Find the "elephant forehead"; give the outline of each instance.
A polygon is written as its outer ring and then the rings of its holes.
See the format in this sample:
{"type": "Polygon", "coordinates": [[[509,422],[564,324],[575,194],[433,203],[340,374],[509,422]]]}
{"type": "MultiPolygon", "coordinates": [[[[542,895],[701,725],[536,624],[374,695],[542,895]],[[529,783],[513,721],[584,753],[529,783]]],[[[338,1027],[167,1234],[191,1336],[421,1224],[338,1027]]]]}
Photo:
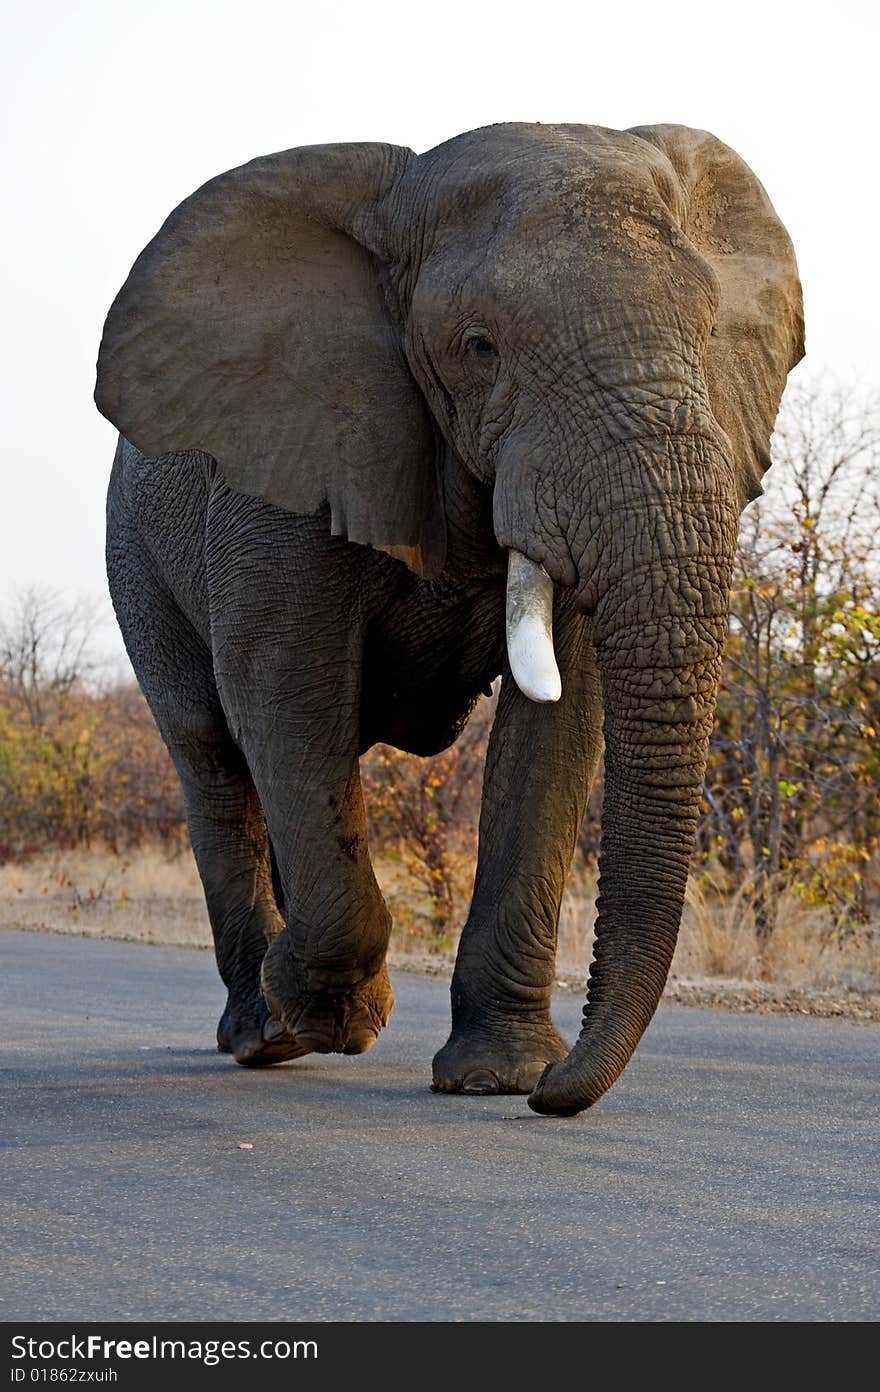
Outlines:
{"type": "Polygon", "coordinates": [[[510,214],[538,218],[580,216],[609,204],[640,198],[660,216],[666,211],[681,225],[684,215],[684,203],[675,173],[663,153],[635,135],[596,126],[504,124],[466,133],[416,158],[406,177],[426,192],[438,212],[454,220],[457,211],[467,220],[484,213],[491,226],[503,225],[510,214]]]}
{"type": "Polygon", "coordinates": [[[637,282],[639,268],[659,270],[665,279],[677,259],[689,260],[695,250],[682,231],[683,201],[672,167],[661,153],[636,136],[589,127],[514,127],[494,127],[462,137],[415,160],[427,162],[411,192],[420,199],[420,273],[461,284],[479,282],[503,296],[507,290],[520,297],[524,287],[543,283],[546,293],[556,284],[570,286],[581,278],[585,288],[605,286],[619,265],[630,289],[637,282]]]}
{"type": "Polygon", "coordinates": [[[521,331],[527,320],[554,333],[565,327],[575,332],[585,320],[611,325],[626,321],[628,309],[647,319],[667,319],[673,308],[675,320],[708,327],[717,307],[718,285],[713,270],[658,202],[631,193],[603,201],[593,200],[587,190],[573,196],[511,209],[503,220],[497,217],[482,239],[466,229],[447,228],[421,266],[413,300],[415,314],[443,320],[482,311],[500,327],[509,316],[521,331]]]}

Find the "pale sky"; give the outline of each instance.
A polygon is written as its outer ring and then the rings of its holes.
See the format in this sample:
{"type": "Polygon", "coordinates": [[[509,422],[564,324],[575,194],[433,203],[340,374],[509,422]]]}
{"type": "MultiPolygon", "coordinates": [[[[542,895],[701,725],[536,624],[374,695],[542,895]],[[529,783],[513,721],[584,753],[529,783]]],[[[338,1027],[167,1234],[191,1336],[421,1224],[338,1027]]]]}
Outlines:
{"type": "MultiPolygon", "coordinates": [[[[207,178],[260,154],[302,144],[377,139],[424,150],[467,129],[499,121],[585,122],[620,128],[642,123],[677,122],[707,129],[735,148],[758,174],[793,238],[804,283],[808,358],[796,372],[880,386],[875,324],[880,320],[878,158],[878,18],[870,0],[747,0],[722,6],[714,0],[605,0],[437,0],[316,0],[6,0],[1,71],[4,188],[2,389],[5,446],[0,608],[16,586],[40,584],[108,606],[103,564],[103,507],[116,433],[93,407],[94,363],[104,315],[135,257],[174,206],[207,178]]],[[[111,653],[120,642],[110,619],[103,640],[111,653]]]]}

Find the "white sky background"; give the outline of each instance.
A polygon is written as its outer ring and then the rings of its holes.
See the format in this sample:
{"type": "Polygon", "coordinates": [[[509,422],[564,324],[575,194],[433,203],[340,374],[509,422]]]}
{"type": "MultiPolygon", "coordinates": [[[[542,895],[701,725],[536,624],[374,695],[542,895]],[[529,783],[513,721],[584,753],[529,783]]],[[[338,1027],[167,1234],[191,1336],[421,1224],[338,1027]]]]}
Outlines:
{"type": "MultiPolygon", "coordinates": [[[[797,373],[833,376],[880,390],[876,332],[880,302],[878,279],[878,7],[867,0],[743,0],[737,4],[684,0],[436,0],[312,0],[6,0],[0,76],[3,142],[2,302],[3,490],[0,511],[0,609],[16,587],[37,584],[108,607],[103,565],[103,506],[116,433],[91,404],[95,358],[104,315],[135,257],[173,207],[208,177],[263,153],[298,145],[346,140],[382,140],[424,150],[462,131],[497,121],[587,122],[621,128],[642,123],[677,122],[709,129],[737,150],[759,175],[794,240],[805,290],[808,358],[797,373]]],[[[102,636],[108,653],[120,650],[111,617],[102,636]]]]}

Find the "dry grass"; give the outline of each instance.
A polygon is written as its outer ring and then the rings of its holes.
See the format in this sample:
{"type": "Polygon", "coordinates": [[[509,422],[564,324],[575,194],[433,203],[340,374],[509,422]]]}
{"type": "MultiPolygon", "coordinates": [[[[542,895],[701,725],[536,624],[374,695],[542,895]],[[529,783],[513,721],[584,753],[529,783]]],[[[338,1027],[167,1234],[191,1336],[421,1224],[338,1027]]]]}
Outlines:
{"type": "Polygon", "coordinates": [[[593,926],[595,914],[596,887],[592,876],[571,871],[561,905],[557,944],[557,959],[562,970],[584,970],[591,960],[593,944],[593,926]]]}
{"type": "Polygon", "coordinates": [[[693,878],[689,884],[679,952],[675,958],[679,973],[748,977],[805,987],[875,990],[880,986],[880,935],[872,924],[848,934],[836,930],[828,908],[811,906],[788,888],[780,893],[776,925],[768,942],[761,946],[756,932],[753,909],[741,893],[724,896],[712,884],[702,885],[693,878]]]}
{"type": "MultiPolygon", "coordinates": [[[[151,847],[124,857],[101,851],[45,853],[24,866],[0,866],[0,925],[163,944],[210,947],[211,937],[198,874],[189,850],[172,855],[151,847]]],[[[880,985],[880,940],[870,930],[846,939],[834,934],[825,910],[806,907],[792,892],[782,893],[777,928],[763,951],[759,945],[749,904],[743,894],[724,895],[711,880],[691,879],[672,973],[682,980],[717,979],[774,982],[786,987],[876,991],[880,985]]],[[[455,935],[433,933],[424,896],[398,857],[378,858],[377,875],[396,921],[392,944],[396,958],[448,959],[455,949],[455,935]]],[[[591,956],[595,894],[592,877],[582,871],[571,875],[560,915],[558,954],[561,974],[583,975],[591,956]]],[[[455,910],[457,923],[463,920],[471,881],[463,869],[455,910]]]]}
{"type": "MultiPolygon", "coordinates": [[[[25,864],[0,866],[0,926],[182,946],[211,947],[212,939],[198,872],[189,848],[174,853],[150,846],[121,857],[105,850],[52,851],[40,854],[25,864]]],[[[393,945],[396,955],[451,955],[458,935],[432,931],[429,901],[412,870],[398,855],[377,858],[376,874],[395,921],[393,945]]],[[[453,907],[457,923],[464,920],[470,888],[468,867],[462,866],[453,907]]]]}
{"type": "MultiPolygon", "coordinates": [[[[673,976],[686,980],[713,978],[777,983],[791,988],[845,988],[869,992],[880,988],[880,936],[869,928],[848,937],[835,931],[827,910],[808,906],[789,889],[780,895],[777,925],[768,943],[762,946],[757,936],[753,911],[744,892],[724,893],[710,879],[692,877],[688,885],[682,923],[672,967],[673,976]]],[[[571,875],[560,915],[559,960],[561,969],[584,966],[592,954],[595,888],[591,875],[571,875]]]]}
{"type": "Polygon", "coordinates": [[[169,854],[158,848],[146,848],[123,857],[101,850],[42,853],[26,864],[0,866],[0,925],[172,945],[209,947],[212,940],[200,882],[190,850],[169,854]]]}

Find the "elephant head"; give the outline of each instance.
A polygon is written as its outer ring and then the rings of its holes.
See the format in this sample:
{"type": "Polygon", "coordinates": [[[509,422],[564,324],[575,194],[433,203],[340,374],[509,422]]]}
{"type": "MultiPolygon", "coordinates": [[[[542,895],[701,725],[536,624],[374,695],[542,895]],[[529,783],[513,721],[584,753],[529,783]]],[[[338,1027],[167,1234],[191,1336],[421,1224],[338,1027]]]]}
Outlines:
{"type": "Polygon", "coordinates": [[[510,667],[528,697],[553,701],[560,693],[550,636],[553,587],[570,587],[592,624],[604,695],[606,774],[595,955],[582,1033],[567,1059],[548,1068],[529,1101],[539,1111],[573,1113],[594,1102],[620,1074],[653,1014],[667,977],[680,920],[726,631],[729,581],[740,510],[758,492],[786,374],[803,354],[800,288],[791,244],[760,183],[737,155],[708,133],[667,125],[616,132],[591,126],[511,124],[465,134],[422,156],[392,146],[365,144],[304,148],[257,160],[207,183],[175,211],[135,264],[107,319],[96,396],[100,408],[147,456],[198,448],[215,457],[232,486],[298,513],[329,505],[332,533],[390,552],[423,577],[442,574],[446,553],[445,461],[454,458],[492,491],[495,541],[509,553],[508,626],[510,667]]]}

